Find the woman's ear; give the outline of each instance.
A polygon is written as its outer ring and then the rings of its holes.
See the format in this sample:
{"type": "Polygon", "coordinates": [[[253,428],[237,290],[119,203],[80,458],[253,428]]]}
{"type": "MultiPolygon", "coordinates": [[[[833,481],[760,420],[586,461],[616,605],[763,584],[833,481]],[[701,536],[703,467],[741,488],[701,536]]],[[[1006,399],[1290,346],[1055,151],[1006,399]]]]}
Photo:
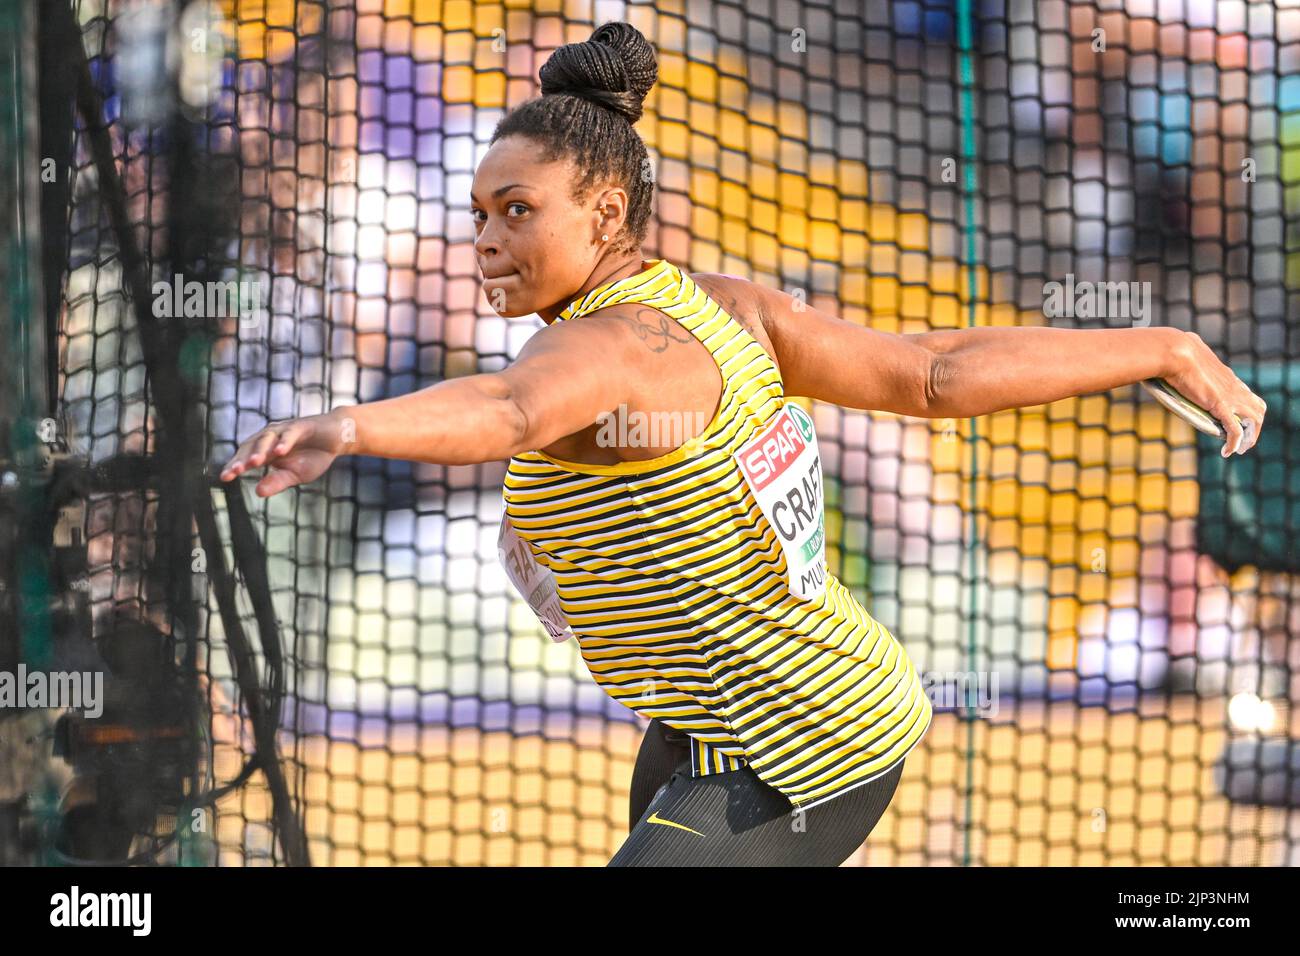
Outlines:
{"type": "Polygon", "coordinates": [[[597,197],[596,210],[599,216],[598,224],[603,231],[612,233],[625,218],[628,204],[628,198],[626,192],[620,187],[614,187],[603,192],[597,197]]]}

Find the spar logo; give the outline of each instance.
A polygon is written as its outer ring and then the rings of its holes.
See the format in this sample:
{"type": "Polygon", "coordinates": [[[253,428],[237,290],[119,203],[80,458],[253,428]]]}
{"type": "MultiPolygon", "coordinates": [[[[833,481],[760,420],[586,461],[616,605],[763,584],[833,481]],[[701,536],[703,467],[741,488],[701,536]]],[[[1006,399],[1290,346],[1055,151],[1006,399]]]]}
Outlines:
{"type": "Polygon", "coordinates": [[[798,406],[793,404],[789,406],[790,412],[793,416],[804,440],[810,442],[814,439],[814,430],[812,421],[804,410],[798,406]]]}
{"type": "Polygon", "coordinates": [[[740,462],[753,491],[758,494],[770,483],[783,475],[787,468],[803,451],[812,437],[811,422],[798,406],[788,405],[766,430],[748,443],[740,455],[740,462]],[[801,418],[794,418],[790,409],[796,410],[801,418]]]}

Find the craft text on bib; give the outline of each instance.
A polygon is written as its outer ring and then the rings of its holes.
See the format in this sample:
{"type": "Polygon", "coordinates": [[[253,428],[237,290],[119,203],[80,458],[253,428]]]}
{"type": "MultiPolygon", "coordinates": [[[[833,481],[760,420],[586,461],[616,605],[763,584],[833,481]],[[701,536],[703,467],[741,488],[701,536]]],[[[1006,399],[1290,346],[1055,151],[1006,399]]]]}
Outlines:
{"type": "Polygon", "coordinates": [[[825,537],[822,480],[817,442],[812,420],[797,404],[787,402],[771,423],[735,453],[743,475],[766,519],[776,531],[787,563],[789,590],[797,597],[808,601],[824,593],[826,580],[825,537]]]}

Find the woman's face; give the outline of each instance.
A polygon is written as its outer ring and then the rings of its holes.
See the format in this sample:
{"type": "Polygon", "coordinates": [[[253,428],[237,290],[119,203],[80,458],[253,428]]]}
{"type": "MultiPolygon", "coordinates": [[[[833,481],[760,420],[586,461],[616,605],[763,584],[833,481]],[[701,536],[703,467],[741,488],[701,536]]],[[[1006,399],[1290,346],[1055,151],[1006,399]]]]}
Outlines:
{"type": "Polygon", "coordinates": [[[537,160],[538,146],[526,136],[506,136],[491,147],[477,167],[471,190],[471,212],[476,224],[475,250],[489,304],[502,317],[521,316],[556,308],[542,317],[549,322],[585,284],[609,243],[600,241],[603,233],[613,237],[626,209],[626,193],[620,188],[593,191],[588,202],[578,203],[571,198],[570,185],[576,172],[568,159],[546,164],[537,160]]]}

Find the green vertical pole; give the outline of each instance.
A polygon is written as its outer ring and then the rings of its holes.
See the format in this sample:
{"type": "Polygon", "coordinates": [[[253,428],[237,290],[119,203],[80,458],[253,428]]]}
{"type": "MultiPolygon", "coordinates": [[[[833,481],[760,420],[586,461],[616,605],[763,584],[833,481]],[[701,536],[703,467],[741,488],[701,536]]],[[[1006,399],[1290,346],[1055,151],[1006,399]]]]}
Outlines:
{"type": "Polygon", "coordinates": [[[17,467],[4,480],[16,484],[18,508],[20,536],[16,556],[17,595],[22,658],[33,668],[48,669],[51,651],[48,555],[39,543],[40,522],[34,517],[44,513],[42,442],[38,440],[39,420],[47,414],[43,306],[41,290],[40,239],[38,104],[35,70],[36,0],[13,0],[0,4],[0,152],[14,165],[0,194],[8,241],[5,245],[5,296],[10,304],[1,315],[0,356],[6,384],[0,397],[0,415],[9,426],[9,447],[0,452],[17,467]]]}
{"type": "MultiPolygon", "coordinates": [[[[977,226],[976,189],[976,136],[974,118],[974,73],[971,55],[973,37],[971,0],[958,0],[957,6],[960,82],[959,110],[961,121],[963,220],[964,241],[962,258],[967,278],[966,299],[968,328],[976,325],[976,303],[978,294],[976,230],[977,226]]],[[[970,476],[966,514],[969,530],[964,522],[963,544],[967,550],[968,568],[967,591],[969,605],[967,613],[968,631],[966,653],[966,669],[975,671],[977,664],[978,583],[977,578],[978,496],[977,489],[978,443],[977,418],[969,419],[968,446],[970,453],[970,476]]],[[[973,705],[968,694],[961,714],[966,726],[966,773],[962,827],[963,837],[962,866],[971,864],[971,831],[973,824],[975,721],[973,705]]]]}
{"type": "MultiPolygon", "coordinates": [[[[13,567],[0,569],[0,583],[14,587],[6,599],[17,634],[0,634],[0,640],[13,640],[6,653],[34,670],[48,670],[52,662],[49,549],[50,531],[46,505],[45,453],[39,421],[48,415],[44,305],[41,287],[39,105],[36,69],[38,0],[6,0],[0,3],[0,156],[4,156],[4,173],[0,182],[0,356],[0,494],[11,500],[4,507],[15,518],[0,533],[12,536],[13,567]]],[[[39,865],[54,864],[53,843],[57,827],[58,793],[41,750],[29,763],[35,774],[28,796],[39,834],[39,865]]]]}

